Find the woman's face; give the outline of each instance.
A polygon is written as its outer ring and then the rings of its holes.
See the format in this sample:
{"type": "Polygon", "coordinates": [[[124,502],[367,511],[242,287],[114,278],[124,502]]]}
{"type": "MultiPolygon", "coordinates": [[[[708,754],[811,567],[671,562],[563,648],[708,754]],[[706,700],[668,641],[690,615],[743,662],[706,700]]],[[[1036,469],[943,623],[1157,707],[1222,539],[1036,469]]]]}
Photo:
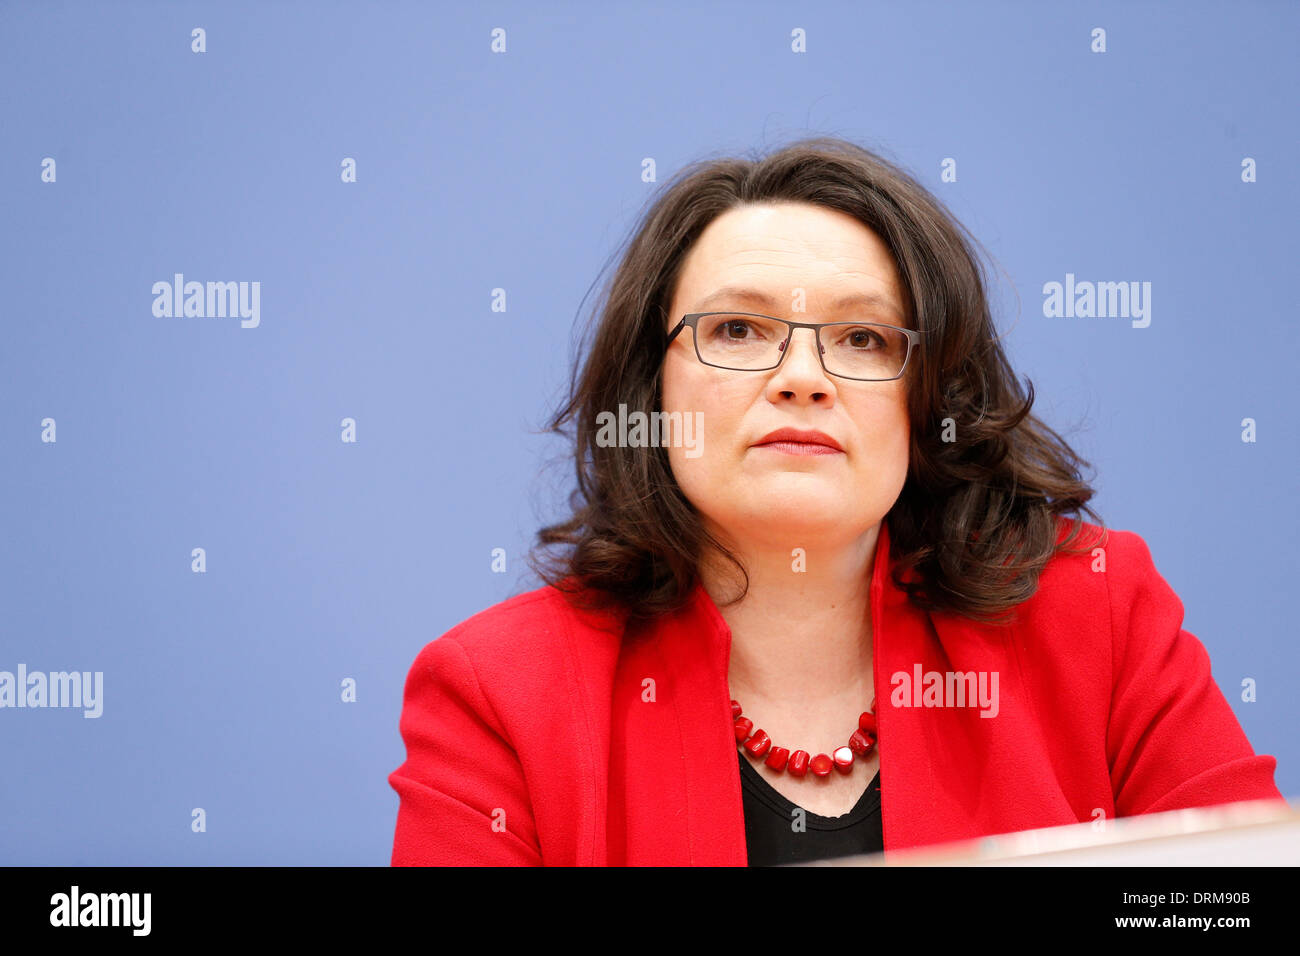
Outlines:
{"type": "MultiPolygon", "coordinates": [[[[698,451],[670,444],[667,451],[676,482],[710,528],[729,544],[792,549],[851,542],[875,526],[894,504],[903,487],[908,469],[909,425],[904,381],[856,381],[827,375],[818,358],[812,329],[795,330],[779,367],[763,371],[737,371],[706,366],[697,359],[691,329],[684,329],[668,348],[663,369],[663,411],[695,415],[703,430],[698,451]],[[773,431],[786,427],[823,432],[843,448],[828,454],[797,454],[788,446],[758,444],[773,431]]],[[[858,320],[906,327],[896,268],[888,249],[872,231],[848,214],[802,202],[739,206],[714,219],[688,253],[671,303],[668,332],[689,312],[736,310],[813,323],[858,320]],[[846,304],[835,310],[835,301],[855,293],[881,297],[878,304],[846,304]],[[724,287],[749,290],[755,295],[711,297],[724,287]]]]}

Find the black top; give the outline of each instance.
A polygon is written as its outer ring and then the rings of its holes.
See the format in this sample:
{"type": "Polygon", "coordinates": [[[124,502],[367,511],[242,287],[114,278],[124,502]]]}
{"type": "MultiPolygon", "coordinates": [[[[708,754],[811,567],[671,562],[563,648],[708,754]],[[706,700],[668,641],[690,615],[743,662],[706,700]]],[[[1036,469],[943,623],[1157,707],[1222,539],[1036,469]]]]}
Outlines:
{"type": "Polygon", "coordinates": [[[794,829],[796,805],[772,787],[763,777],[742,749],[738,748],[748,862],[748,866],[767,866],[883,851],[883,844],[879,771],[851,811],[840,817],[825,817],[804,810],[803,831],[794,829]]]}

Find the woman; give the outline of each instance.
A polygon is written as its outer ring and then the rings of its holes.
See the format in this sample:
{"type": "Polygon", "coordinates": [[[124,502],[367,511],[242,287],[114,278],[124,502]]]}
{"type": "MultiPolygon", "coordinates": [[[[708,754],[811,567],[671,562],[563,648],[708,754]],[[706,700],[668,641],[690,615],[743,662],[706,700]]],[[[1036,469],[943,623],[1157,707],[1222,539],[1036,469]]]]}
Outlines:
{"type": "Polygon", "coordinates": [[[547,584],[472,617],[422,649],[407,678],[401,728],[409,756],[388,779],[400,796],[393,864],[760,865],[909,847],[1004,832],[1247,799],[1282,799],[1272,780],[1275,758],[1255,754],[1212,675],[1204,646],[1181,626],[1183,610],[1140,537],[1077,518],[1093,492],[1077,475],[1081,462],[1060,437],[1032,415],[995,334],[977,261],[945,209],[904,172],[849,142],[816,138],[757,159],[702,162],[679,175],[648,212],[613,278],[586,361],[552,429],[574,423],[578,484],[569,521],[541,530],[536,565],[547,584]]]}

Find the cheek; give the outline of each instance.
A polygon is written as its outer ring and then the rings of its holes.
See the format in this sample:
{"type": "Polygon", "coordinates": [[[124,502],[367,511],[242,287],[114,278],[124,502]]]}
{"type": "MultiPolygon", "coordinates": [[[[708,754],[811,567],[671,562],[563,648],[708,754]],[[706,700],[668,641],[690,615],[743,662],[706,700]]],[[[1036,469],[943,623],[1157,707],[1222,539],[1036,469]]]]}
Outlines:
{"type": "MultiPolygon", "coordinates": [[[[665,361],[661,383],[661,397],[660,410],[667,413],[678,413],[684,417],[699,407],[698,384],[692,375],[692,370],[675,355],[670,355],[665,361]]],[[[693,490],[698,483],[696,476],[703,457],[687,458],[686,449],[675,444],[670,444],[665,450],[674,479],[688,499],[694,502],[696,496],[693,490]]]]}
{"type": "Polygon", "coordinates": [[[690,453],[682,445],[671,444],[665,449],[675,479],[688,499],[698,507],[712,500],[730,478],[734,478],[735,459],[742,444],[744,416],[754,399],[754,383],[719,379],[692,359],[689,365],[674,367],[666,364],[663,381],[661,411],[680,413],[684,419],[689,415],[697,425],[698,450],[690,453]]]}
{"type": "Polygon", "coordinates": [[[705,432],[714,436],[723,447],[733,440],[743,415],[754,399],[754,385],[741,380],[720,379],[698,363],[692,360],[688,363],[677,361],[665,365],[662,387],[662,411],[694,415],[700,412],[705,432]]]}
{"type": "Polygon", "coordinates": [[[905,393],[897,389],[894,393],[864,395],[853,411],[852,416],[860,424],[858,436],[861,448],[866,450],[863,466],[875,470],[885,468],[906,470],[910,451],[910,420],[905,393]]]}
{"type": "Polygon", "coordinates": [[[910,429],[910,418],[906,400],[906,395],[900,388],[879,402],[876,415],[882,429],[887,427],[896,444],[901,443],[902,447],[907,448],[910,429]]]}
{"type": "Polygon", "coordinates": [[[884,466],[892,472],[893,480],[891,486],[895,493],[900,492],[908,474],[910,462],[911,437],[910,416],[905,393],[900,389],[894,401],[881,410],[880,421],[880,447],[886,449],[884,466]]]}
{"type": "Polygon", "coordinates": [[[661,411],[680,411],[688,404],[691,385],[690,371],[676,354],[670,354],[665,360],[661,381],[661,411]]]}

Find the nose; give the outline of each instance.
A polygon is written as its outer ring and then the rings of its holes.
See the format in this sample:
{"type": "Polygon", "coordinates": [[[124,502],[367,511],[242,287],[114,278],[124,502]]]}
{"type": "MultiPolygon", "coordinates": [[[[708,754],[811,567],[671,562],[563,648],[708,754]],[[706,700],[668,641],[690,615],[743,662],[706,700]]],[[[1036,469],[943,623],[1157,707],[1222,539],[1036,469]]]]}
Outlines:
{"type": "Polygon", "coordinates": [[[782,345],[782,360],[769,382],[770,398],[805,398],[819,402],[828,401],[834,393],[834,386],[824,370],[818,353],[819,345],[814,329],[794,329],[789,337],[782,345]]]}

